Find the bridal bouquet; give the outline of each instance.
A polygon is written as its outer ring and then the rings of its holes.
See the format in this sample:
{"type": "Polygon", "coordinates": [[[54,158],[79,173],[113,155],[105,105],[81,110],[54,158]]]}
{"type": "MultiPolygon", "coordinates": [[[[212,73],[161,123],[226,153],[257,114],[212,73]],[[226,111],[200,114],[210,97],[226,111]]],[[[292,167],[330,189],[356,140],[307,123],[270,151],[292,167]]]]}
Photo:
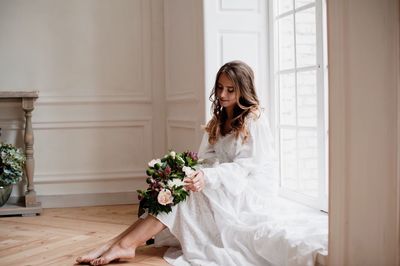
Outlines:
{"type": "Polygon", "coordinates": [[[11,144],[0,143],[0,187],[4,187],[12,185],[18,183],[22,179],[24,171],[24,164],[26,159],[23,151],[15,147],[11,144]]]}
{"type": "Polygon", "coordinates": [[[189,193],[184,187],[184,183],[183,179],[186,177],[191,177],[198,165],[198,158],[197,153],[188,151],[181,153],[176,153],[175,151],[171,151],[161,159],[154,159],[149,162],[146,172],[148,177],[146,181],[149,187],[145,190],[137,190],[139,201],[140,199],[140,208],[147,209],[150,214],[156,215],[162,212],[169,213],[172,209],[171,207],[186,199],[189,193]]]}

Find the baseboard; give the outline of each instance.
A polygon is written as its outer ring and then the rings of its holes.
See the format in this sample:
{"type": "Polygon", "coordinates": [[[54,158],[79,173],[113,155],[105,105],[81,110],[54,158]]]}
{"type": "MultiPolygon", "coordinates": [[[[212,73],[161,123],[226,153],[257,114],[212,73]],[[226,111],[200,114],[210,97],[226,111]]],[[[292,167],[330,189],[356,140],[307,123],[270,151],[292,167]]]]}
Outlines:
{"type": "Polygon", "coordinates": [[[84,194],[56,195],[52,195],[38,196],[38,201],[41,202],[43,208],[52,208],[75,207],[92,206],[107,205],[130,204],[134,204],[138,203],[137,194],[136,192],[120,192],[116,193],[106,193],[84,194]]]}

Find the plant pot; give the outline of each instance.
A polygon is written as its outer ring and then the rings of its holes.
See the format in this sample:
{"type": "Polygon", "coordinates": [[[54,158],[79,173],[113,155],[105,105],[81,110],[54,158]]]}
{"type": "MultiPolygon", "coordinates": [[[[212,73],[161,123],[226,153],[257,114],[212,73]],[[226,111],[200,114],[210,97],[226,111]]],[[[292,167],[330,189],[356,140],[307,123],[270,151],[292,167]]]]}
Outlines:
{"type": "Polygon", "coordinates": [[[8,200],[10,196],[12,191],[13,185],[8,185],[10,186],[0,187],[0,207],[4,205],[8,200]]]}

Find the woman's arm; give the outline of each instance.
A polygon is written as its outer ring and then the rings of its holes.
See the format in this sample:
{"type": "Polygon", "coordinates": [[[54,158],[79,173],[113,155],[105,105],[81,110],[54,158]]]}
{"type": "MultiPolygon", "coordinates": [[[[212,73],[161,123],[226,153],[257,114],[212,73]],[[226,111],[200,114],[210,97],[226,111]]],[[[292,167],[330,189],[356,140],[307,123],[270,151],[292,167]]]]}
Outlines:
{"type": "Polygon", "coordinates": [[[272,144],[273,142],[268,123],[265,117],[261,117],[257,119],[249,118],[247,122],[247,128],[249,132],[249,136],[244,144],[241,138],[238,139],[236,154],[232,162],[218,164],[212,167],[200,169],[203,170],[206,186],[212,189],[217,189],[222,186],[226,188],[231,193],[235,195],[240,194],[245,189],[248,182],[248,175],[253,171],[257,171],[264,167],[264,165],[273,161],[274,154],[272,144]]]}
{"type": "Polygon", "coordinates": [[[204,133],[199,149],[198,153],[198,157],[202,160],[202,167],[210,167],[214,165],[218,160],[214,149],[214,145],[211,145],[208,140],[209,136],[208,133],[204,133]]]}
{"type": "Polygon", "coordinates": [[[206,186],[212,189],[217,189],[221,186],[225,187],[230,193],[236,195],[241,193],[245,188],[248,182],[248,178],[247,177],[252,170],[255,169],[257,164],[255,159],[255,155],[254,142],[252,136],[250,136],[245,144],[243,144],[239,151],[232,162],[218,164],[213,167],[205,168],[201,169],[204,175],[205,183],[206,186]]]}

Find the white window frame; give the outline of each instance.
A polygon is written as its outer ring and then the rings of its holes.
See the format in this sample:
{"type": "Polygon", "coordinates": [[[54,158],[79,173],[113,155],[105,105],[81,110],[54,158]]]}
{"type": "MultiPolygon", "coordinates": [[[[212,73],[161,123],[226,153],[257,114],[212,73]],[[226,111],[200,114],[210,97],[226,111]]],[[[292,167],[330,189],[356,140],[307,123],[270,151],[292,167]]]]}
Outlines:
{"type": "MultiPolygon", "coordinates": [[[[305,69],[309,70],[315,69],[317,73],[317,108],[318,115],[317,119],[318,155],[319,182],[318,187],[318,197],[316,198],[280,186],[280,190],[279,194],[284,197],[320,210],[328,211],[328,97],[327,66],[326,5],[326,0],[315,0],[315,3],[308,4],[287,12],[283,13],[276,17],[274,14],[274,0],[269,0],[269,31],[270,47],[269,52],[270,72],[269,76],[270,80],[271,95],[274,97],[272,126],[275,138],[275,142],[279,160],[279,178],[281,181],[280,153],[280,144],[279,89],[279,84],[277,76],[281,71],[279,72],[277,51],[278,47],[278,42],[275,36],[277,29],[277,18],[315,6],[316,18],[316,41],[317,49],[316,53],[317,61],[315,67],[297,68],[295,61],[295,67],[292,72],[296,74],[298,70],[305,69]]],[[[294,36],[295,46],[296,48],[296,36],[294,36]]],[[[295,0],[293,0],[293,7],[295,7],[295,0]]],[[[296,34],[296,27],[293,34],[296,34]]],[[[296,50],[295,52],[295,59],[296,61],[296,50]]],[[[294,27],[296,23],[294,20],[294,27]]]]}

